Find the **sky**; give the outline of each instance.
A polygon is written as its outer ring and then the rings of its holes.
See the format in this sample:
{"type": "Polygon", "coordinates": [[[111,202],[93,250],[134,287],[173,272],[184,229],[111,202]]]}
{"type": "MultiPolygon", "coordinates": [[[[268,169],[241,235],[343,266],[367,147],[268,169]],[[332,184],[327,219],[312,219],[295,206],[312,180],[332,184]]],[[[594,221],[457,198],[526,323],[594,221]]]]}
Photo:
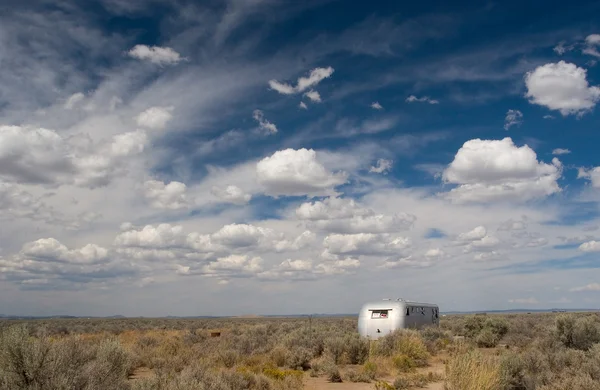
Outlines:
{"type": "Polygon", "coordinates": [[[597,105],[600,101],[600,2],[549,4],[545,2],[373,2],[249,0],[177,1],[173,0],[7,1],[0,4],[0,313],[7,315],[91,315],[164,316],[332,313],[357,313],[364,302],[388,298],[437,303],[442,311],[600,307],[600,120],[597,105]]]}

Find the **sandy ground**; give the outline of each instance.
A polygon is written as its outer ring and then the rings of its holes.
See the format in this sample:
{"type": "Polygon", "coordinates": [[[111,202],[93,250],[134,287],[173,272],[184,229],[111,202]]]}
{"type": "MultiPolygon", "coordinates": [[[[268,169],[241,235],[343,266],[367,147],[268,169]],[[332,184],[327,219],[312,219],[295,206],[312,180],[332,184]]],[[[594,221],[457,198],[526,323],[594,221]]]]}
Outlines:
{"type": "MultiPolygon", "coordinates": [[[[342,383],[330,383],[326,378],[322,377],[317,378],[311,377],[307,374],[304,381],[304,389],[325,390],[374,390],[374,383],[354,383],[346,381],[342,383]]],[[[128,378],[131,380],[141,379],[153,376],[154,374],[152,370],[144,367],[142,367],[135,370],[135,372],[128,378]]],[[[444,374],[444,365],[442,362],[436,361],[429,366],[418,370],[426,374],[432,372],[440,374],[444,374]]],[[[444,390],[443,382],[436,382],[432,383],[422,389],[435,390],[444,390]]],[[[392,383],[395,378],[384,378],[388,383],[392,383]]]]}
{"type": "MultiPolygon", "coordinates": [[[[341,383],[330,383],[325,377],[314,378],[306,375],[304,389],[325,390],[374,390],[374,382],[370,383],[354,383],[345,381],[341,383]]],[[[445,365],[437,358],[430,366],[419,369],[416,371],[418,372],[426,374],[430,372],[443,375],[445,371],[445,365]]],[[[443,381],[431,383],[421,389],[436,390],[444,390],[444,385],[443,381]]],[[[394,378],[382,378],[389,383],[393,383],[394,378]]]]}

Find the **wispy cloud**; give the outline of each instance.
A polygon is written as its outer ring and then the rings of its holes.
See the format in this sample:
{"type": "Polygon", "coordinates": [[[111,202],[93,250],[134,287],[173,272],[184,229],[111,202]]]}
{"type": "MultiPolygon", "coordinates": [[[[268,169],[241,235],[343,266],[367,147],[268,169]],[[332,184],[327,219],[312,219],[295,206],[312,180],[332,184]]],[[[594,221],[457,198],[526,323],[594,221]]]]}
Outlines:
{"type": "Polygon", "coordinates": [[[439,101],[431,98],[427,96],[424,96],[419,98],[414,95],[410,95],[407,99],[406,97],[406,102],[412,103],[413,102],[423,102],[431,104],[439,104],[439,101]]]}

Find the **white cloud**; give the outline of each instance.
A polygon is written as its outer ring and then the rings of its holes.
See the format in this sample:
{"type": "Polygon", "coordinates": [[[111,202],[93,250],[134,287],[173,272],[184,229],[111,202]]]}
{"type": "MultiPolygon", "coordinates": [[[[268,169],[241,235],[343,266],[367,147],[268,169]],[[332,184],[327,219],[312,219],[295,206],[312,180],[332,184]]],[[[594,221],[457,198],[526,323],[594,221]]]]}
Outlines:
{"type": "Polygon", "coordinates": [[[313,102],[322,102],[321,97],[318,91],[312,90],[310,90],[303,95],[307,97],[313,102]]]}
{"type": "Polygon", "coordinates": [[[155,106],[157,107],[151,107],[147,109],[142,112],[135,118],[138,125],[144,127],[155,130],[161,130],[165,129],[167,122],[172,119],[172,112],[174,108],[173,106],[163,107],[155,106]]]}
{"type": "Polygon", "coordinates": [[[587,44],[594,45],[600,45],[600,34],[590,34],[592,35],[588,35],[585,40],[587,44]]]}
{"type": "Polygon", "coordinates": [[[431,98],[427,96],[425,96],[418,98],[414,95],[410,95],[406,100],[406,102],[411,102],[409,103],[416,102],[425,102],[431,104],[439,104],[439,101],[431,98]]]}
{"type": "Polygon", "coordinates": [[[592,34],[588,36],[587,36],[585,40],[586,45],[583,50],[583,53],[586,54],[596,57],[600,58],[600,51],[598,51],[598,46],[600,46],[600,34],[592,34]]]}
{"type": "Polygon", "coordinates": [[[553,156],[554,155],[560,155],[569,154],[572,152],[568,149],[562,148],[557,148],[552,151],[553,156]]]}
{"type": "Polygon", "coordinates": [[[411,246],[411,241],[409,238],[387,234],[357,233],[358,234],[329,234],[323,241],[323,245],[326,249],[327,253],[334,255],[354,255],[358,256],[362,255],[379,256],[389,255],[408,248],[411,246]]]}
{"type": "Polygon", "coordinates": [[[253,118],[259,123],[259,126],[262,131],[267,134],[274,134],[278,132],[276,125],[270,122],[264,118],[264,115],[262,111],[257,109],[258,110],[254,110],[253,114],[253,118]]]}
{"type": "Polygon", "coordinates": [[[95,282],[100,283],[105,280],[111,280],[123,275],[130,275],[136,272],[135,267],[126,262],[117,262],[112,259],[108,250],[95,244],[89,244],[77,249],[70,249],[59,241],[53,238],[45,238],[24,244],[22,250],[17,254],[8,259],[0,259],[0,272],[5,279],[18,283],[23,289],[44,289],[71,288],[76,285],[95,282]]]}
{"type": "Polygon", "coordinates": [[[457,238],[459,241],[463,241],[467,242],[474,241],[482,239],[487,236],[487,231],[485,227],[483,226],[478,226],[471,230],[471,231],[459,234],[457,238]]]}
{"type": "Polygon", "coordinates": [[[156,226],[150,225],[146,225],[140,230],[131,230],[120,233],[114,240],[114,244],[118,246],[133,247],[163,248],[176,247],[180,247],[184,245],[186,241],[186,236],[183,231],[183,227],[178,225],[175,226],[165,223],[156,226]]]}
{"type": "Polygon", "coordinates": [[[270,88],[280,93],[281,94],[290,95],[296,93],[296,89],[290,85],[285,83],[281,83],[275,80],[270,80],[269,83],[270,88]]]}
{"type": "Polygon", "coordinates": [[[299,103],[299,107],[303,109],[307,109],[307,105],[303,102],[302,101],[299,103]]]}
{"type": "Polygon", "coordinates": [[[439,248],[434,248],[427,250],[424,255],[426,258],[431,259],[438,259],[443,257],[446,255],[444,251],[439,248]]]}
{"type": "Polygon", "coordinates": [[[559,44],[552,49],[557,53],[557,54],[562,55],[567,52],[573,49],[575,47],[572,45],[565,45],[565,42],[559,42],[559,44]]]}
{"type": "Polygon", "coordinates": [[[300,77],[297,82],[296,91],[301,92],[320,83],[323,80],[330,77],[333,74],[334,70],[331,66],[326,68],[316,68],[311,71],[309,77],[300,77]]]}
{"type": "Polygon", "coordinates": [[[518,231],[525,230],[527,226],[527,225],[526,221],[509,219],[509,220],[502,222],[498,228],[499,231],[518,231]]]}
{"type": "Polygon", "coordinates": [[[303,203],[296,209],[295,214],[299,219],[316,221],[321,220],[351,218],[357,216],[369,216],[374,214],[374,211],[369,209],[364,208],[357,204],[355,200],[348,198],[329,197],[321,201],[317,201],[313,203],[303,203]]]}
{"type": "Polygon", "coordinates": [[[95,143],[86,140],[83,145],[78,145],[75,137],[63,138],[55,131],[42,128],[11,126],[0,126],[0,177],[8,181],[16,181],[20,183],[43,184],[58,186],[66,184],[74,184],[91,188],[106,185],[119,174],[120,170],[125,167],[128,159],[143,151],[148,141],[146,134],[140,130],[114,135],[110,141],[106,140],[95,143]]]}
{"type": "Polygon", "coordinates": [[[72,160],[70,151],[63,138],[54,131],[42,128],[38,128],[14,126],[0,126],[0,176],[24,183],[49,183],[61,180],[68,180],[68,176],[75,174],[76,168],[72,160]]]}
{"type": "Polygon", "coordinates": [[[143,151],[148,141],[148,138],[145,132],[140,130],[116,135],[113,137],[113,141],[110,147],[112,156],[118,157],[122,157],[140,153],[143,151]]]}
{"type": "Polygon", "coordinates": [[[505,117],[505,121],[504,128],[505,130],[509,130],[511,126],[519,125],[522,123],[523,115],[519,110],[515,110],[509,109],[505,117]]]}
{"type": "Polygon", "coordinates": [[[455,156],[454,160],[443,173],[443,180],[447,183],[458,184],[458,187],[443,195],[455,201],[488,201],[508,199],[525,201],[535,198],[547,196],[560,191],[557,181],[562,172],[562,164],[555,158],[552,165],[537,161],[536,153],[527,145],[519,147],[514,144],[511,138],[507,137],[501,140],[486,140],[476,139],[465,142],[455,156]]]}
{"type": "Polygon", "coordinates": [[[186,186],[184,183],[173,181],[167,184],[161,181],[153,180],[149,180],[144,183],[144,194],[147,200],[149,200],[152,207],[162,209],[176,210],[188,207],[188,202],[186,194],[186,186]]]}
{"type": "Polygon", "coordinates": [[[335,198],[329,197],[323,201],[319,201],[312,203],[304,203],[297,208],[295,212],[296,217],[301,220],[307,221],[310,228],[328,232],[341,233],[386,233],[402,231],[410,228],[416,220],[416,216],[405,213],[394,213],[389,215],[377,214],[372,210],[360,206],[353,199],[335,198]]]}
{"type": "Polygon", "coordinates": [[[495,251],[491,250],[493,251],[485,252],[479,252],[474,254],[474,260],[479,261],[484,261],[493,260],[497,259],[501,257],[501,255],[499,252],[495,251]]]}
{"type": "Polygon", "coordinates": [[[383,109],[382,105],[378,102],[374,102],[371,104],[371,108],[378,110],[382,110],[383,109]]]}
{"type": "Polygon", "coordinates": [[[578,169],[578,178],[582,178],[590,180],[594,188],[600,188],[600,166],[591,169],[581,168],[578,169]]]}
{"type": "Polygon", "coordinates": [[[600,252],[600,241],[596,241],[592,240],[592,241],[585,242],[583,243],[579,246],[579,250],[583,252],[600,252]]]}
{"type": "Polygon", "coordinates": [[[576,287],[570,289],[571,292],[576,292],[595,291],[600,291],[600,283],[592,283],[584,286],[576,287]]]}
{"type": "Polygon", "coordinates": [[[395,260],[391,259],[386,260],[378,267],[388,269],[407,268],[405,267],[414,268],[424,268],[431,267],[434,263],[435,258],[430,257],[416,258],[412,256],[408,256],[406,257],[401,257],[395,260]]]}
{"type": "Polygon", "coordinates": [[[259,257],[252,257],[245,255],[231,255],[219,258],[215,261],[210,263],[203,267],[202,272],[208,275],[220,277],[237,277],[254,275],[262,271],[262,266],[263,260],[259,257]]]}
{"type": "Polygon", "coordinates": [[[74,250],[70,250],[64,245],[54,238],[47,238],[28,243],[24,245],[21,253],[31,259],[45,259],[60,262],[83,264],[91,264],[99,262],[105,262],[108,258],[108,252],[106,249],[93,244],[89,244],[79,249],[74,250]]]}
{"type": "Polygon", "coordinates": [[[149,62],[160,65],[170,65],[178,63],[184,59],[180,54],[171,48],[167,47],[151,46],[138,44],[131,49],[128,53],[129,56],[141,60],[149,61],[149,62]]]}
{"type": "Polygon", "coordinates": [[[287,259],[271,269],[265,272],[258,274],[259,278],[273,280],[303,280],[314,279],[315,275],[315,270],[313,267],[312,261],[308,260],[295,260],[287,259]]]}
{"type": "Polygon", "coordinates": [[[211,193],[215,196],[224,201],[227,202],[240,205],[247,204],[251,199],[253,195],[246,193],[240,188],[234,185],[229,185],[224,188],[225,189],[214,186],[211,189],[211,193]]]}
{"type": "Polygon", "coordinates": [[[269,82],[270,88],[281,94],[289,95],[303,92],[308,89],[315,86],[325,79],[330,77],[335,70],[331,67],[325,68],[316,68],[311,71],[308,77],[300,77],[297,81],[297,85],[294,87],[286,83],[281,83],[275,80],[270,80],[269,82]]]}
{"type": "Polygon", "coordinates": [[[534,70],[529,72],[525,75],[525,81],[527,89],[525,97],[529,98],[530,103],[544,106],[552,110],[557,110],[564,116],[571,114],[582,114],[592,109],[600,98],[600,88],[593,86],[589,86],[585,69],[578,67],[574,64],[561,61],[557,63],[549,63],[538,67],[534,70]]]}
{"type": "Polygon", "coordinates": [[[333,275],[338,275],[345,274],[355,269],[359,268],[361,264],[358,259],[348,258],[344,258],[346,259],[328,261],[317,265],[315,271],[316,274],[333,275]]]}
{"type": "Polygon", "coordinates": [[[332,191],[334,187],[346,183],[348,175],[343,172],[331,173],[318,161],[316,152],[311,149],[303,149],[298,150],[288,149],[277,151],[271,156],[263,159],[257,163],[256,169],[258,182],[263,185],[267,194],[272,195],[326,195],[332,191]]]}
{"type": "Polygon", "coordinates": [[[532,297],[528,298],[521,298],[511,299],[510,298],[509,303],[526,304],[537,304],[539,303],[537,299],[532,297]]]}
{"type": "Polygon", "coordinates": [[[380,173],[386,174],[391,170],[393,161],[392,160],[382,159],[378,159],[377,164],[378,165],[370,167],[369,172],[376,173],[380,173]]]}
{"type": "Polygon", "coordinates": [[[72,109],[86,97],[83,93],[79,92],[72,95],[65,101],[64,108],[68,110],[72,109]]]}

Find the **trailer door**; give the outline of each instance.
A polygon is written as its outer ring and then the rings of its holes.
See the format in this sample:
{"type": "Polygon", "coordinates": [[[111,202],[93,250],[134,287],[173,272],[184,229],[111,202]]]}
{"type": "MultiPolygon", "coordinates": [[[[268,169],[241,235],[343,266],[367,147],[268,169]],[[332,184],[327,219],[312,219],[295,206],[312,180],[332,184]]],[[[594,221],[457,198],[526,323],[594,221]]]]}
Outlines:
{"type": "Polygon", "coordinates": [[[372,309],[374,310],[369,310],[370,314],[368,330],[368,336],[373,339],[379,338],[391,333],[392,329],[392,321],[390,317],[391,315],[392,309],[372,309]]]}

